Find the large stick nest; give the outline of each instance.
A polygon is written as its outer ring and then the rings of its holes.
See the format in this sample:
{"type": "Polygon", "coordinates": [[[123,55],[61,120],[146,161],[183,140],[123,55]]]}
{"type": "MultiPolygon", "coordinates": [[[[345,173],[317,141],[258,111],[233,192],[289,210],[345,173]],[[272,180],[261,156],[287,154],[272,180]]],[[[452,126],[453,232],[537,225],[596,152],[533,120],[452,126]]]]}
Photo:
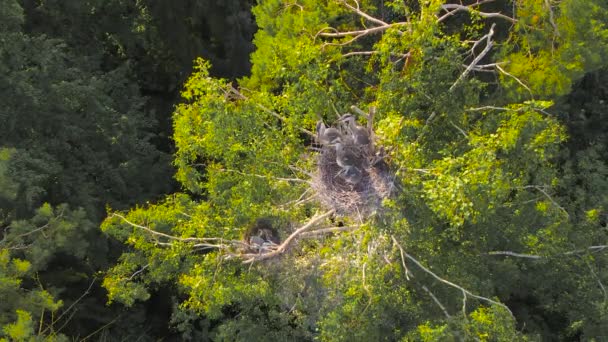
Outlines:
{"type": "Polygon", "coordinates": [[[348,149],[355,150],[361,157],[356,168],[361,170],[361,179],[355,184],[346,181],[343,176],[344,170],[337,162],[337,155],[335,146],[329,145],[322,145],[317,160],[317,168],[311,181],[311,186],[316,193],[316,197],[323,206],[329,209],[333,209],[338,214],[349,216],[365,217],[377,211],[381,206],[383,199],[389,197],[394,186],[394,176],[390,171],[384,155],[376,149],[372,142],[367,146],[358,146],[350,139],[346,139],[343,145],[348,149]]]}

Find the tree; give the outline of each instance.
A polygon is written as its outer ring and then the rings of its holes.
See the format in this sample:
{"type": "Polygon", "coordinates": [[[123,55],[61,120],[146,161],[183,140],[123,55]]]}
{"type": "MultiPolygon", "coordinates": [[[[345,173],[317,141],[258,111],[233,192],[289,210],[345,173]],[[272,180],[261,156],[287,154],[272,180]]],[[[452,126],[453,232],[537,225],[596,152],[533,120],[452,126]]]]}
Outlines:
{"type": "Polygon", "coordinates": [[[136,85],[132,84],[130,67],[126,64],[103,70],[100,61],[90,56],[81,56],[75,47],[67,45],[64,40],[26,32],[24,11],[17,1],[4,1],[0,6],[0,71],[0,87],[4,101],[0,113],[0,182],[3,186],[0,192],[0,250],[5,261],[3,273],[7,284],[0,305],[3,334],[9,338],[57,338],[62,333],[75,336],[86,336],[116,318],[116,314],[102,304],[103,299],[95,303],[94,297],[104,298],[94,277],[112,261],[107,240],[94,228],[105,214],[105,206],[109,204],[116,208],[126,208],[134,203],[147,199],[171,188],[171,181],[162,182],[171,174],[168,156],[152,145],[154,119],[143,113],[143,99],[136,85]]]}
{"type": "MultiPolygon", "coordinates": [[[[253,9],[260,30],[256,35],[251,76],[234,83],[209,76],[209,64],[200,59],[182,94],[184,101],[174,112],[177,177],[189,194],[175,194],[158,204],[110,214],[102,229],[131,247],[103,281],[111,299],[130,305],[150,297],[150,291],[164,284],[176,284],[181,299],[173,322],[187,322],[196,314],[213,336],[244,340],[283,340],[287,338],[333,340],[433,340],[439,336],[486,340],[522,340],[541,337],[592,338],[604,335],[602,319],[606,315],[604,277],[596,270],[606,262],[598,219],[605,202],[588,212],[586,221],[577,221],[562,196],[573,189],[558,167],[560,151],[568,135],[552,104],[584,74],[603,66],[600,58],[607,48],[606,6],[598,1],[537,1],[513,4],[503,1],[448,3],[436,0],[415,4],[398,1],[262,1],[253,9]],[[315,149],[313,127],[320,118],[336,127],[336,114],[351,110],[368,114],[380,156],[386,163],[397,190],[367,213],[324,207],[314,200],[324,195],[322,187],[313,187],[321,158],[315,149]],[[261,217],[269,217],[282,236],[281,244],[264,249],[247,238],[246,229],[261,217]]],[[[192,325],[187,334],[203,333],[192,325]]]]}

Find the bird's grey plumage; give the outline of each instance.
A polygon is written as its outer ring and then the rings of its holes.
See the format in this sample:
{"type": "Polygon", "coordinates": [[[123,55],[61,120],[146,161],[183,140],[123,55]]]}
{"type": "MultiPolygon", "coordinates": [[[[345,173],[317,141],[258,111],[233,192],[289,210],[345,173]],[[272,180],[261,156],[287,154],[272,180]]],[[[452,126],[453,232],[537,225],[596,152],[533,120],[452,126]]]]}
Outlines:
{"type": "Polygon", "coordinates": [[[326,127],[322,120],[317,122],[317,138],[319,142],[324,145],[329,145],[341,140],[342,136],[341,132],[337,129],[333,127],[326,127]]]}
{"type": "Polygon", "coordinates": [[[265,241],[262,237],[255,235],[257,236],[251,236],[249,240],[249,242],[250,246],[256,249],[259,249],[264,245],[265,241]]]}
{"type": "Polygon", "coordinates": [[[335,144],[336,154],[336,162],[340,167],[344,168],[354,166],[356,166],[361,163],[361,157],[356,153],[355,149],[351,146],[346,146],[339,142],[335,144]]]}
{"type": "Polygon", "coordinates": [[[356,185],[357,184],[361,181],[363,176],[363,172],[357,167],[353,166],[349,166],[342,169],[339,173],[340,177],[344,179],[344,181],[352,185],[356,185]]]}
{"type": "Polygon", "coordinates": [[[355,143],[359,145],[365,146],[369,145],[371,141],[369,132],[366,128],[361,126],[356,123],[355,118],[352,114],[344,114],[340,119],[340,121],[346,123],[346,128],[352,136],[355,143]]]}

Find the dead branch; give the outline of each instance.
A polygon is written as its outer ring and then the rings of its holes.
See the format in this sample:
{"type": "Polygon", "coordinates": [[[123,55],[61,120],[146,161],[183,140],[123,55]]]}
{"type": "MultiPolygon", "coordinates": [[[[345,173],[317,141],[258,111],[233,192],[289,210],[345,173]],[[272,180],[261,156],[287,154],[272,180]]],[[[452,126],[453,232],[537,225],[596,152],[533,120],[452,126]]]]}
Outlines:
{"type": "MultiPolygon", "coordinates": [[[[460,76],[449,89],[449,91],[452,91],[458,83],[464,79],[472,70],[485,56],[491,49],[494,43],[491,39],[494,33],[495,23],[493,23],[490,28],[489,32],[481,38],[478,42],[486,40],[486,46],[482,51],[470,64],[464,71],[460,76]]],[[[472,51],[477,46],[477,41],[471,50],[472,51]]]]}
{"type": "Polygon", "coordinates": [[[540,259],[543,257],[538,255],[525,254],[508,251],[493,251],[488,253],[488,255],[505,255],[522,258],[536,259],[540,259]]]}
{"type": "Polygon", "coordinates": [[[429,294],[429,295],[433,300],[440,308],[446,317],[447,318],[449,319],[451,317],[445,308],[442,304],[437,298],[427,287],[423,285],[422,288],[423,290],[429,294]]]}
{"type": "Polygon", "coordinates": [[[523,87],[529,92],[531,97],[533,98],[533,93],[530,88],[523,83],[523,82],[513,75],[509,73],[497,64],[496,67],[500,72],[512,78],[519,84],[523,87]]]}
{"type": "Polygon", "coordinates": [[[596,246],[591,246],[581,249],[574,250],[547,256],[527,254],[510,251],[492,251],[487,253],[487,255],[503,255],[531,259],[547,259],[555,257],[559,257],[565,255],[576,255],[587,252],[598,252],[608,248],[608,245],[594,245],[596,246]]]}
{"type": "Polygon", "coordinates": [[[345,6],[350,9],[358,15],[370,21],[380,25],[388,25],[387,23],[379,19],[373,17],[367,14],[360,10],[359,4],[357,0],[352,0],[356,3],[356,8],[351,5],[345,0],[344,0],[342,1],[345,6]]]}
{"type": "Polygon", "coordinates": [[[367,29],[348,31],[342,32],[336,31],[332,28],[325,28],[320,30],[315,36],[330,38],[341,38],[351,36],[355,36],[355,39],[357,39],[367,35],[381,32],[385,31],[390,28],[394,27],[407,25],[407,22],[398,22],[395,23],[372,27],[367,29]],[[323,31],[332,30],[336,32],[323,32],[323,31]]]}
{"type": "Polygon", "coordinates": [[[250,253],[239,256],[244,259],[243,264],[249,264],[258,261],[269,259],[280,255],[285,252],[294,239],[300,236],[300,234],[310,229],[326,218],[333,214],[336,210],[330,210],[322,214],[315,216],[308,221],[308,223],[296,230],[279,245],[277,246],[276,250],[267,253],[259,254],[254,254],[250,253]]]}
{"type": "MultiPolygon", "coordinates": [[[[370,56],[372,55],[382,53],[379,51],[371,50],[373,51],[354,51],[343,54],[342,57],[347,57],[360,55],[358,56],[370,56]]],[[[409,52],[404,54],[396,53],[392,53],[391,51],[390,55],[395,57],[399,57],[401,59],[411,56],[409,52]]]]}
{"type": "Polygon", "coordinates": [[[545,3],[548,9],[549,13],[549,21],[553,28],[556,36],[559,37],[560,35],[559,30],[555,22],[553,9],[552,8],[550,2],[550,0],[545,0],[545,3]]]}
{"type": "Polygon", "coordinates": [[[407,267],[406,264],[404,256],[405,253],[402,247],[399,243],[394,236],[391,236],[392,239],[395,244],[399,249],[403,268],[404,268],[405,276],[408,281],[410,280],[410,277],[409,276],[411,273],[407,267]]]}
{"type": "MultiPolygon", "coordinates": [[[[341,32],[335,29],[330,27],[322,29],[315,34],[315,37],[338,38],[353,36],[353,38],[345,42],[339,43],[326,43],[332,45],[347,45],[360,38],[368,35],[383,32],[390,28],[407,25],[407,22],[387,23],[360,10],[359,3],[355,0],[354,1],[357,6],[352,6],[345,0],[341,1],[348,9],[370,22],[379,26],[370,27],[365,29],[348,31],[341,32]],[[334,31],[332,32],[326,32],[328,31],[334,31]]],[[[404,33],[398,30],[398,32],[401,36],[404,33]]]]}
{"type": "Polygon", "coordinates": [[[145,265],[140,269],[133,273],[128,279],[128,280],[132,280],[135,276],[141,273],[146,269],[148,268],[150,264],[147,264],[145,265]]]}
{"type": "MultiPolygon", "coordinates": [[[[46,334],[47,330],[52,329],[54,325],[58,322],[69,312],[83,299],[90,293],[92,287],[96,281],[96,278],[93,278],[92,282],[90,284],[83,294],[78,298],[65,310],[62,313],[57,319],[53,319],[49,325],[42,331],[40,335],[46,334]]],[[[59,331],[70,321],[74,314],[75,313],[72,313],[69,318],[57,331],[59,331]]]]}
{"type": "Polygon", "coordinates": [[[220,238],[200,238],[190,237],[186,238],[174,236],[153,230],[148,227],[136,224],[130,221],[121,215],[116,213],[111,213],[110,218],[115,216],[121,218],[125,222],[133,227],[138,228],[147,232],[155,236],[163,237],[171,240],[183,242],[200,242],[215,241],[220,238]]]}
{"type": "Polygon", "coordinates": [[[530,186],[525,186],[522,188],[526,189],[531,188],[536,190],[540,192],[552,203],[558,208],[569,218],[569,215],[567,211],[561,206],[544,190],[542,186],[534,185],[528,185],[530,186]]]}
{"type": "Polygon", "coordinates": [[[14,240],[28,236],[34,234],[38,232],[42,232],[43,236],[46,236],[43,231],[47,228],[50,227],[51,223],[55,222],[63,217],[64,213],[64,209],[62,209],[59,214],[54,217],[50,218],[48,222],[45,224],[32,230],[18,235],[10,238],[8,241],[9,236],[8,231],[10,229],[10,225],[4,228],[4,236],[2,240],[0,240],[0,245],[1,247],[4,243],[8,243],[9,245],[3,248],[11,250],[25,249],[32,245],[31,244],[27,245],[10,246],[10,241],[10,240],[14,240]]]}
{"type": "Polygon", "coordinates": [[[498,12],[491,12],[491,13],[479,11],[474,8],[484,3],[491,2],[489,1],[483,1],[471,5],[449,4],[445,4],[441,6],[441,9],[448,12],[436,20],[438,22],[442,22],[453,15],[458,12],[468,12],[486,18],[501,18],[513,23],[517,23],[517,20],[498,12]]]}

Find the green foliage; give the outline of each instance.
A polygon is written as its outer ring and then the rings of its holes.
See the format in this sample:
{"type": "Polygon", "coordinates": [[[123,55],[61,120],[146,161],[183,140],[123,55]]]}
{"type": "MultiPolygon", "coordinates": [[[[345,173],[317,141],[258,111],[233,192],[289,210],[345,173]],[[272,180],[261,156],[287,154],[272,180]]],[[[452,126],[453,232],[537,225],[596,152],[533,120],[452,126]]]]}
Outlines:
{"type": "Polygon", "coordinates": [[[489,308],[480,307],[468,315],[468,319],[458,319],[450,318],[447,323],[443,325],[433,326],[428,323],[418,326],[417,329],[404,339],[404,341],[450,341],[463,340],[467,341],[471,340],[480,341],[529,341],[530,339],[517,331],[513,317],[503,308],[493,306],[489,308]]]}
{"type": "Polygon", "coordinates": [[[363,1],[353,8],[348,1],[263,1],[253,10],[260,30],[256,35],[252,75],[235,83],[211,77],[209,62],[198,58],[174,114],[175,163],[178,180],[189,194],[176,194],[159,203],[109,215],[101,228],[130,247],[103,281],[111,300],[133,305],[161,287],[171,286],[180,294],[174,321],[187,336],[202,336],[202,330],[220,339],[253,340],[316,339],[325,340],[464,340],[507,341],[546,338],[602,337],[605,302],[601,294],[605,256],[588,247],[603,242],[600,213],[605,216],[605,192],[590,190],[594,184],[603,189],[605,165],[599,145],[580,151],[573,167],[560,160],[569,128],[558,118],[560,98],[584,73],[598,68],[606,48],[602,23],[584,34],[579,31],[607,14],[599,2],[518,2],[512,14],[510,2],[499,1],[437,21],[444,12],[442,0],[412,5],[395,2],[363,1]],[[283,239],[325,208],[307,199],[310,174],[316,172],[312,131],[318,118],[331,124],[352,105],[378,108],[373,124],[378,144],[384,148],[399,189],[373,217],[337,217],[323,225],[358,226],[351,230],[309,240],[302,239],[286,253],[270,260],[242,264],[243,248],[235,247],[255,219],[272,216],[283,239]],[[495,70],[501,81],[472,69],[492,26],[496,45],[479,65],[499,63],[495,70]],[[381,25],[379,20],[394,26],[355,38],[353,33],[381,25]],[[201,315],[201,330],[183,328],[195,315],[201,315]],[[514,20],[485,15],[496,10],[515,16],[514,20]],[[371,20],[356,9],[380,19],[371,20]]]}
{"type": "MultiPolygon", "coordinates": [[[[608,53],[608,17],[606,4],[602,1],[582,1],[571,0],[559,2],[536,0],[517,3],[518,21],[515,28],[515,33],[511,38],[513,44],[505,45],[505,50],[510,52],[504,58],[510,62],[506,68],[508,72],[528,86],[532,93],[526,93],[525,89],[519,88],[523,95],[542,96],[562,95],[569,92],[573,81],[581,77],[585,72],[603,67],[604,63],[603,57],[608,53]]],[[[518,87],[515,78],[504,75],[502,81],[514,87],[518,87]]]]}

